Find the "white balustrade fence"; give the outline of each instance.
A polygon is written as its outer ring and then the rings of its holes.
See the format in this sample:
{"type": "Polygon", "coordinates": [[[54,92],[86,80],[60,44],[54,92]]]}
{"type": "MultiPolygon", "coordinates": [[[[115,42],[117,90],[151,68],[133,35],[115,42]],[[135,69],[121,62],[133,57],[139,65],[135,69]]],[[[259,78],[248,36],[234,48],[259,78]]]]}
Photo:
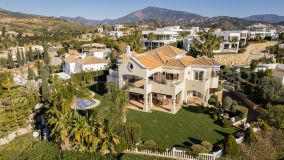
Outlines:
{"type": "Polygon", "coordinates": [[[133,153],[145,154],[149,155],[165,157],[174,158],[184,159],[191,160],[200,160],[198,159],[207,160],[214,160],[219,157],[219,152],[213,153],[214,154],[199,153],[198,156],[194,156],[189,154],[190,153],[184,150],[175,149],[177,148],[163,150],[155,148],[147,147],[144,146],[141,148],[138,146],[135,147],[127,151],[133,153]]]}

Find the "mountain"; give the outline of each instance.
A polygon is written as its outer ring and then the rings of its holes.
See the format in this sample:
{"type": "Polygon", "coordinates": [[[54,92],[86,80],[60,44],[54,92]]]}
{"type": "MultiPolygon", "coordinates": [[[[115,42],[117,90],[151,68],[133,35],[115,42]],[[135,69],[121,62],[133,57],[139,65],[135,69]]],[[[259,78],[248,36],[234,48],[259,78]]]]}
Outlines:
{"type": "Polygon", "coordinates": [[[40,17],[42,16],[31,14],[27,14],[19,12],[16,12],[5,10],[1,8],[0,9],[0,18],[8,17],[11,18],[31,18],[40,17]]]}
{"type": "Polygon", "coordinates": [[[89,20],[85,18],[80,16],[72,18],[70,17],[61,16],[60,18],[63,19],[76,22],[78,23],[90,25],[101,23],[101,21],[97,20],[89,20]]]}
{"type": "Polygon", "coordinates": [[[62,19],[54,17],[49,17],[31,14],[22,13],[20,12],[16,12],[5,10],[0,8],[0,29],[4,26],[10,30],[14,30],[19,32],[34,31],[50,31],[54,30],[69,31],[76,31],[81,30],[79,31],[84,31],[92,29],[91,26],[84,25],[71,21],[69,21],[62,19]]]}
{"type": "Polygon", "coordinates": [[[262,15],[254,15],[247,17],[245,17],[245,19],[255,21],[259,21],[273,23],[278,23],[284,21],[284,16],[281,16],[273,14],[264,14],[262,15]]]}
{"type": "Polygon", "coordinates": [[[137,11],[135,11],[123,17],[116,19],[107,19],[99,21],[97,20],[89,20],[83,17],[77,17],[73,18],[67,17],[59,17],[64,19],[73,21],[84,24],[89,24],[108,23],[112,24],[117,23],[124,23],[135,22],[143,20],[147,20],[152,19],[164,21],[191,21],[204,18],[205,17],[200,16],[200,15],[183,11],[178,11],[167,9],[155,7],[148,7],[137,11]]]}
{"type": "Polygon", "coordinates": [[[183,11],[178,11],[161,8],[155,7],[148,7],[134,12],[133,12],[123,17],[122,17],[112,21],[122,23],[129,22],[139,21],[147,19],[154,19],[164,21],[190,21],[203,18],[202,16],[196,14],[183,11]]]}

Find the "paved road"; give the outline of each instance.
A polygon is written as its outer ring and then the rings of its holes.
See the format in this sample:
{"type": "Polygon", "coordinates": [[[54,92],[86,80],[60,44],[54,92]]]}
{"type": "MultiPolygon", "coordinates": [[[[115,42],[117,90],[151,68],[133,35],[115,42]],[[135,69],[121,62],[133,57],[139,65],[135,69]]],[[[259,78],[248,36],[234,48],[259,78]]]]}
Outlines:
{"type": "Polygon", "coordinates": [[[57,57],[57,51],[56,53],[57,49],[58,48],[49,48],[48,51],[48,53],[51,59],[50,58],[51,62],[51,65],[56,65],[54,66],[61,65],[62,61],[63,60],[59,57],[57,57]]]}

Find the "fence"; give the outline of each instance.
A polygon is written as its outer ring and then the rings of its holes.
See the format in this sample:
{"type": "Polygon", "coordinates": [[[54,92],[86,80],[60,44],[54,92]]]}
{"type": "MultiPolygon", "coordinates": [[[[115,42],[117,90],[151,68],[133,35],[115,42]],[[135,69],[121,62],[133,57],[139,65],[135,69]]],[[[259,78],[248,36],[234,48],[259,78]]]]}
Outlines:
{"type": "Polygon", "coordinates": [[[196,156],[191,155],[191,153],[187,151],[183,150],[175,149],[177,148],[169,149],[162,149],[151,147],[138,145],[133,148],[130,149],[126,152],[140,154],[144,154],[156,156],[172,158],[184,159],[191,160],[200,160],[198,159],[207,160],[214,160],[222,155],[222,151],[214,152],[213,154],[201,153],[200,153],[196,156]]]}
{"type": "MultiPolygon", "coordinates": [[[[192,160],[201,160],[199,159],[206,160],[214,160],[221,157],[223,154],[223,149],[218,150],[217,152],[209,153],[200,153],[196,156],[191,155],[191,153],[185,150],[180,150],[175,148],[171,149],[162,149],[153,147],[138,145],[136,145],[136,146],[132,148],[127,150],[128,153],[140,154],[144,154],[148,155],[164,157],[181,159],[192,160]]],[[[235,139],[238,145],[239,144],[243,143],[244,139],[244,136],[242,136],[238,138],[235,138],[235,139]]],[[[257,132],[261,129],[257,128],[253,128],[254,133],[255,132],[257,132]]]]}

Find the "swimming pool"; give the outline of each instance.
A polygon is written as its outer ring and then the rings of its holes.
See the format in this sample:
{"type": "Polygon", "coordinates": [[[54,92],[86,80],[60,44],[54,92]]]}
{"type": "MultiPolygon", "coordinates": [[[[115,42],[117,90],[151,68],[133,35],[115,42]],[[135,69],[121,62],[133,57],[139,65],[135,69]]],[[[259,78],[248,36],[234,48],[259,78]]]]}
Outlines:
{"type": "Polygon", "coordinates": [[[99,101],[95,99],[94,99],[91,101],[86,99],[76,98],[75,101],[75,105],[77,109],[81,110],[93,108],[99,105],[100,103],[100,101],[99,101]]]}

